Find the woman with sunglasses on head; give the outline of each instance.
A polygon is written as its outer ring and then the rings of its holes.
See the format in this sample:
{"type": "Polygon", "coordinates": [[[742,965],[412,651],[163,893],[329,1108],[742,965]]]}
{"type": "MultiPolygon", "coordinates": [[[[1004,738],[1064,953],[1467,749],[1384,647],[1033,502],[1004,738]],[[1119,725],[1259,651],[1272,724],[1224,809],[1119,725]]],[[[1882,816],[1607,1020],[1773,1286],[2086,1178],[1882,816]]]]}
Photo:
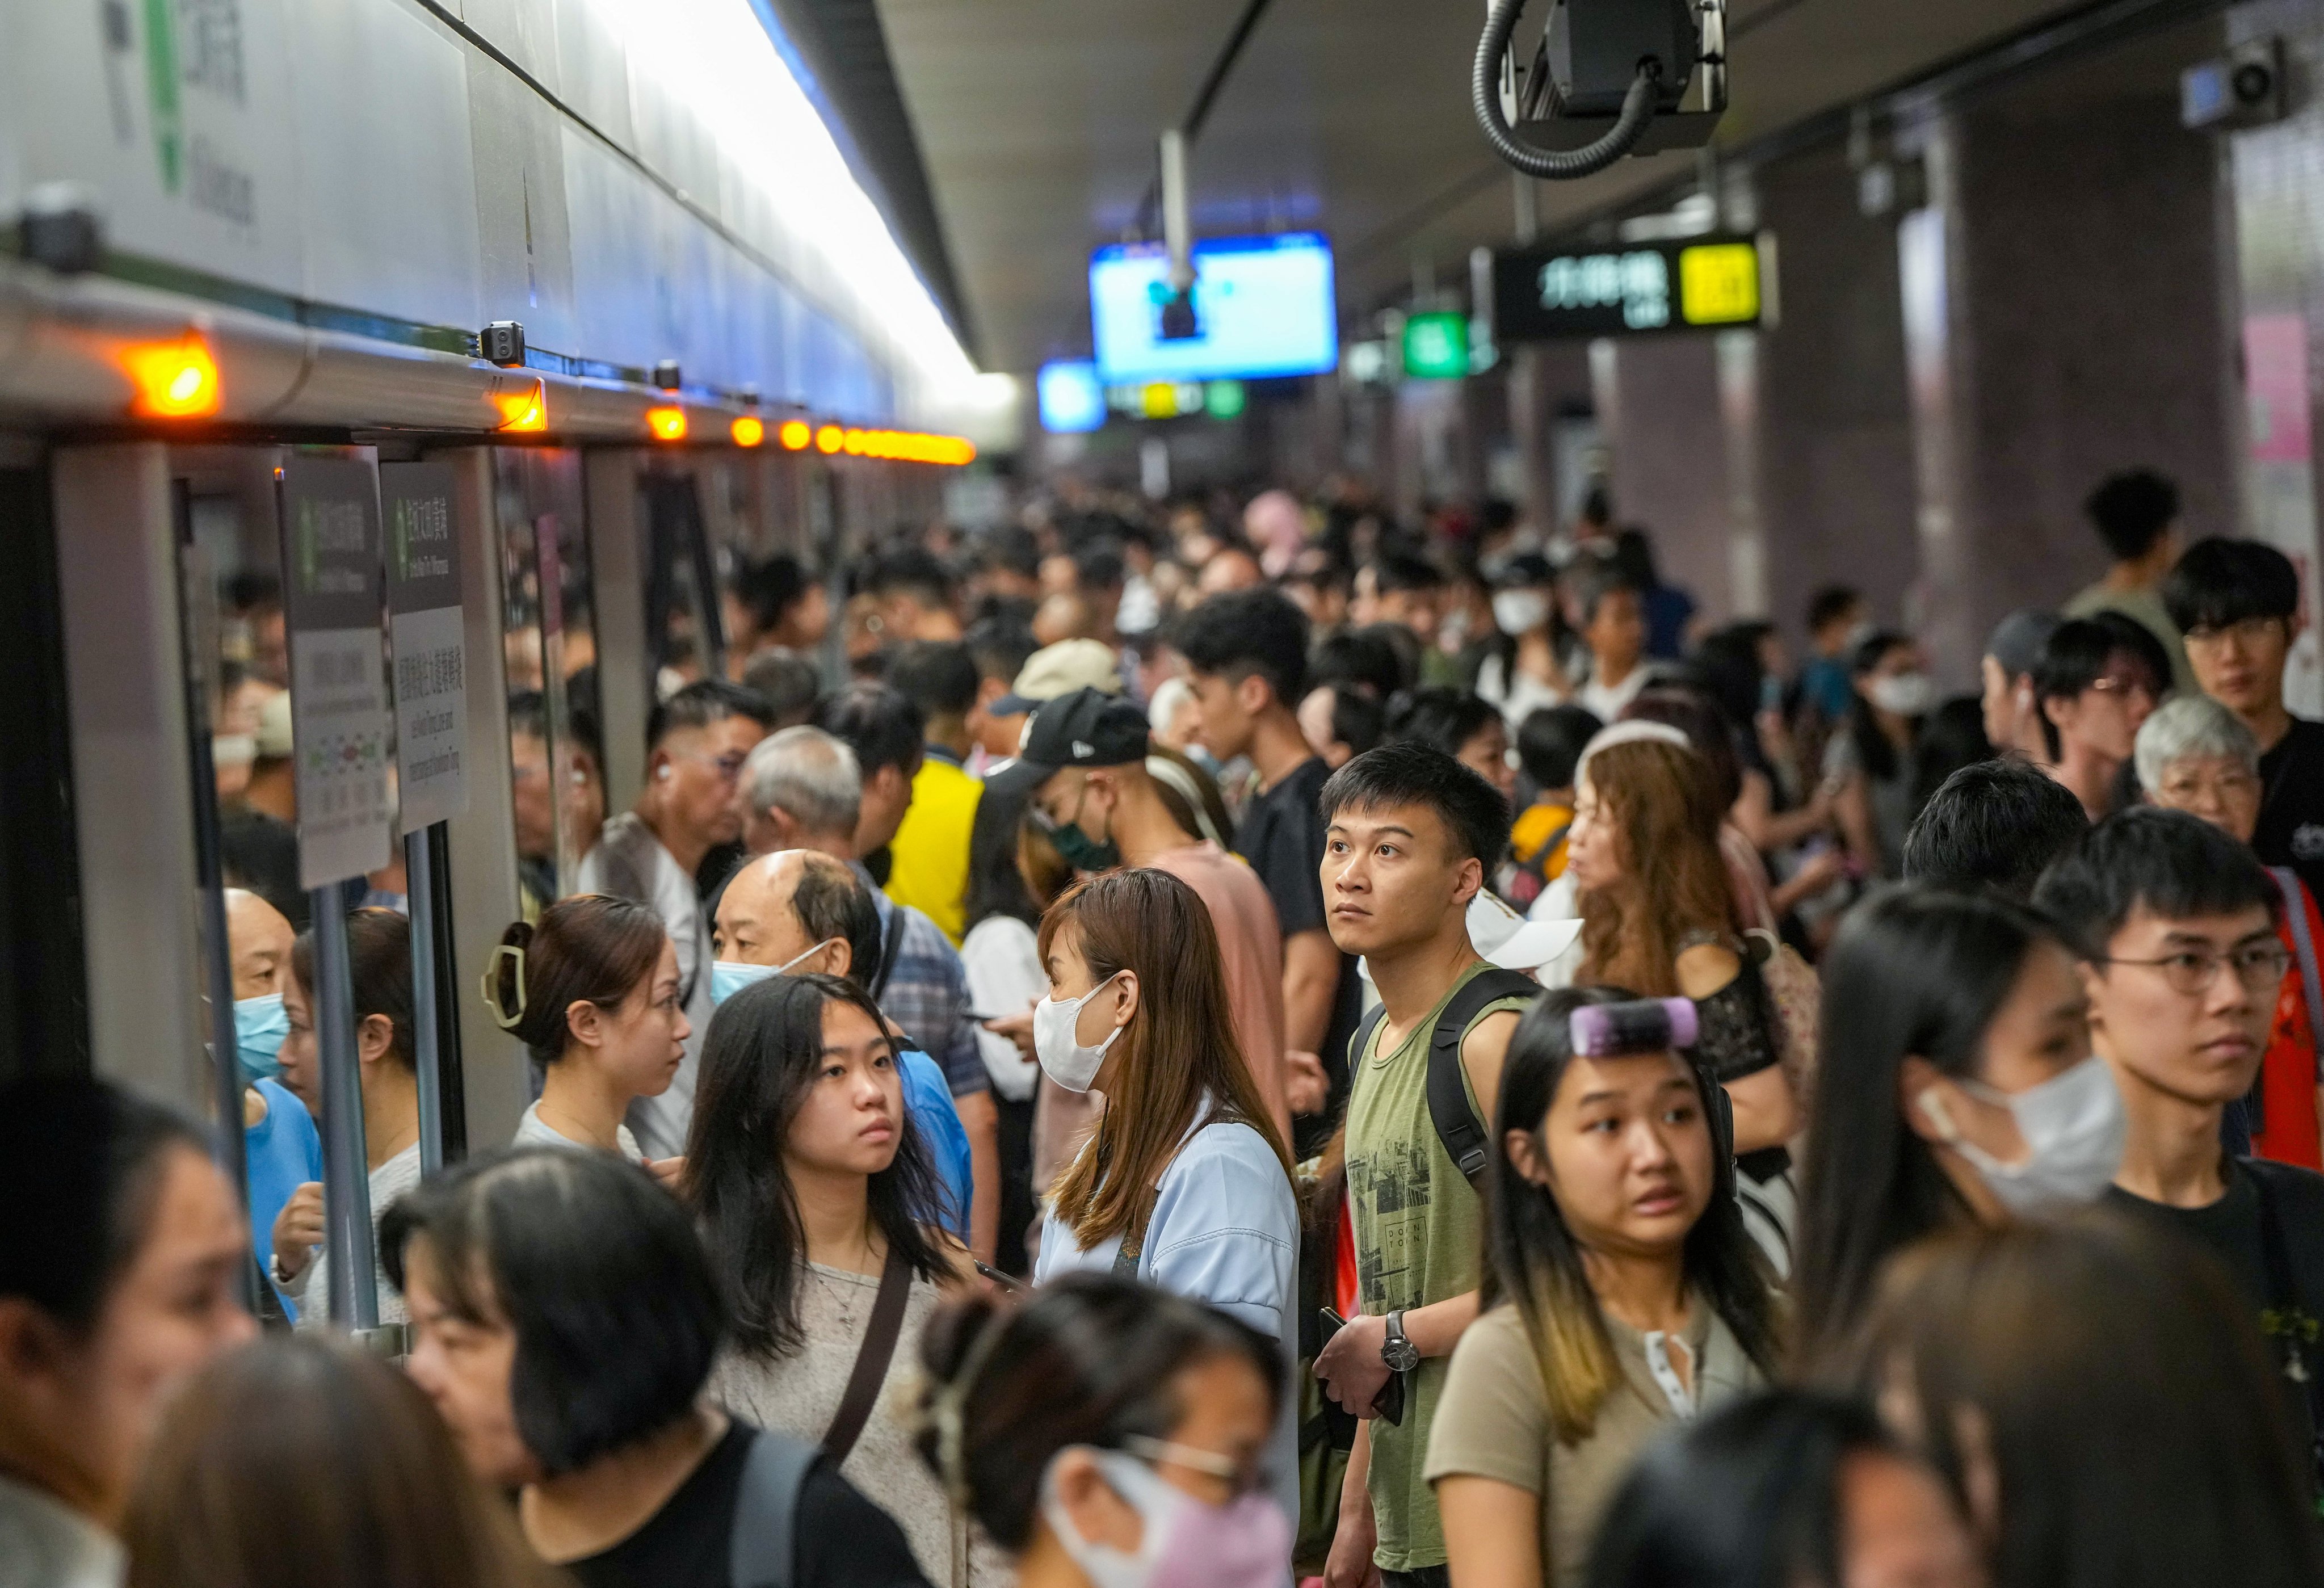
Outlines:
{"type": "Polygon", "coordinates": [[[1013,1561],[1020,1588],[1142,1588],[1160,1583],[1204,1588],[1274,1588],[1288,1576],[1292,1528],[1269,1497],[1263,1457],[1286,1394],[1277,1345],[1222,1313],[1111,1274],[1070,1275],[1013,1306],[980,1296],[939,1313],[921,1340],[924,1380],[918,1450],[952,1498],[1013,1561]]]}
{"type": "Polygon", "coordinates": [[[923,1573],[940,1585],[995,1582],[1001,1568],[972,1545],[937,1486],[908,1451],[908,1431],[891,1411],[911,1370],[899,1341],[917,1334],[937,1305],[939,1287],[973,1279],[966,1251],[920,1217],[943,1203],[927,1144],[906,1108],[893,1038],[873,1003],[851,980],[806,972],[768,978],[743,988],[720,1004],[704,1047],[683,1196],[697,1221],[733,1313],[731,1335],[709,1382],[712,1397],[744,1420],[819,1444],[847,1478],[897,1516],[923,1573]]]}
{"type": "Polygon", "coordinates": [[[1452,1578],[1464,1588],[1521,1588],[1582,1583],[1598,1520],[1634,1459],[1660,1429],[1766,1382],[1777,1367],[1777,1324],[1769,1273],[1736,1204],[1727,1110],[1719,1089],[1685,1051],[1696,1035],[1693,1005],[1682,999],[1639,1000],[1610,987],[1549,992],[1523,1018],[1510,1043],[1495,1116],[1499,1149],[1489,1164],[1489,1254],[1480,1316],[1458,1345],[1434,1421],[1425,1470],[1443,1517],[1452,1578]]]}
{"type": "Polygon", "coordinates": [[[2045,918],[2003,898],[1907,885],[1871,900],[1849,917],[1823,965],[1822,1064],[1807,1133],[1798,1251],[1793,1272],[1801,1362],[1812,1367],[1843,1346],[1870,1303],[1878,1269],[1895,1251],[1935,1231],[2092,1203],[2106,1191],[2121,1156],[2126,1132],[2124,1105],[2103,1060],[2092,1054],[2087,1001],[2072,956],[2045,918]]]}
{"type": "MultiPolygon", "coordinates": [[[[1050,1211],[1035,1267],[1037,1283],[1088,1269],[1139,1279],[1219,1308],[1275,1342],[1287,1365],[1298,1345],[1295,1306],[1299,1218],[1287,1151],[1252,1077],[1229,1012],[1218,939],[1204,903],[1190,886],[1166,872],[1144,868],[1097,876],[1065,894],[1044,916],[1039,939],[1051,993],[1034,1011],[1036,1051],[1047,1080],[1070,1093],[1102,1093],[1105,1104],[1092,1137],[1049,1194],[1050,1211]]],[[[1267,1474],[1288,1519],[1298,1517],[1296,1429],[1286,1399],[1267,1455],[1267,1474]]]]}
{"type": "MultiPolygon", "coordinates": [[[[646,1159],[624,1119],[636,1098],[663,1094],[676,1075],[692,1027],[679,1003],[679,976],[675,950],[656,910],[634,900],[592,894],[563,900],[543,912],[538,924],[514,923],[506,929],[484,975],[484,993],[498,1023],[522,1040],[545,1076],[540,1097],[524,1111],[513,1144],[595,1148],[644,1164],[646,1159]]],[[[669,1159],[656,1169],[667,1178],[683,1160],[669,1159]]]]}

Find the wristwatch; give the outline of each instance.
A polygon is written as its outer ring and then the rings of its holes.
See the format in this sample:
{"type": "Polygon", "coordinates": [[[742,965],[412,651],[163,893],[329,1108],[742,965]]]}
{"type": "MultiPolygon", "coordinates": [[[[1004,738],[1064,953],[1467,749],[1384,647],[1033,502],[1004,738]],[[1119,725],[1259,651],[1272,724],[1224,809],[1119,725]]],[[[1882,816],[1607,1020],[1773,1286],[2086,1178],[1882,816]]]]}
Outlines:
{"type": "Polygon", "coordinates": [[[1417,1367],[1421,1360],[1420,1353],[1406,1334],[1403,1325],[1404,1311],[1399,1309],[1388,1313],[1386,1319],[1386,1331],[1381,1351],[1382,1360],[1392,1372],[1407,1372],[1417,1367]]]}

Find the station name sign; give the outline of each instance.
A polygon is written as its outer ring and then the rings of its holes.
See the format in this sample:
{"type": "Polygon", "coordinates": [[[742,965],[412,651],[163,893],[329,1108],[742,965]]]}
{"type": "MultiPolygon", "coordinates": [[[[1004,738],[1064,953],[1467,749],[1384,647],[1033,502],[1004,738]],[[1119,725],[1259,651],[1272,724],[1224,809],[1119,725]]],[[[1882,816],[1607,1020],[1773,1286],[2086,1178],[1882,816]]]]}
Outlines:
{"type": "Polygon", "coordinates": [[[1747,328],[1770,322],[1770,238],[1727,235],[1587,249],[1528,249],[1497,253],[1493,261],[1494,338],[1503,344],[1747,328]]]}

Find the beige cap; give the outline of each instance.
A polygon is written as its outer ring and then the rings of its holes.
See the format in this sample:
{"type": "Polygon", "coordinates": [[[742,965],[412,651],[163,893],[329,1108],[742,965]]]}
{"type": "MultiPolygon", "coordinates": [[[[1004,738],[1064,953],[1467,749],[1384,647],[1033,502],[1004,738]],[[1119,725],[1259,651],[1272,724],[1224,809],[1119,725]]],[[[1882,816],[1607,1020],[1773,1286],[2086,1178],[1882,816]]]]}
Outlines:
{"type": "Polygon", "coordinates": [[[1010,692],[987,708],[992,715],[1004,716],[1030,711],[1041,704],[1084,688],[1093,688],[1111,696],[1123,693],[1117,654],[1100,641],[1072,638],[1047,647],[1032,654],[1017,677],[1010,692]]]}

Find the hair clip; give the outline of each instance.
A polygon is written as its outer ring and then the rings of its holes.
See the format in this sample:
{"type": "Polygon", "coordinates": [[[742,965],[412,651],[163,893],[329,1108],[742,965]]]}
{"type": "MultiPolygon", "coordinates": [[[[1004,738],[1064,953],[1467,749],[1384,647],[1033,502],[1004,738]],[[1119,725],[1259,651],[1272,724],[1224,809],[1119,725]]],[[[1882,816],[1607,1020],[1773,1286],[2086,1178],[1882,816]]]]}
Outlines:
{"type": "Polygon", "coordinates": [[[1012,1317],[1012,1310],[998,1305],[965,1353],[957,1371],[937,1393],[930,1411],[938,1444],[938,1457],[948,1498],[954,1509],[965,1513],[971,1500],[964,1457],[964,1411],[966,1399],[1012,1317]]]}
{"type": "Polygon", "coordinates": [[[524,976],[525,953],[522,947],[510,944],[496,945],[490,954],[480,982],[481,991],[498,1025],[503,1029],[512,1029],[521,1022],[525,1013],[526,992],[524,976]],[[512,1013],[503,1004],[495,987],[497,965],[503,956],[512,958],[515,1007],[512,1013]]]}
{"type": "Polygon", "coordinates": [[[1699,1018],[1692,1001],[1677,997],[1587,1005],[1572,1010],[1569,1022],[1572,1050],[1577,1057],[1605,1057],[1665,1051],[1693,1046],[1699,1038],[1699,1018]]]}

